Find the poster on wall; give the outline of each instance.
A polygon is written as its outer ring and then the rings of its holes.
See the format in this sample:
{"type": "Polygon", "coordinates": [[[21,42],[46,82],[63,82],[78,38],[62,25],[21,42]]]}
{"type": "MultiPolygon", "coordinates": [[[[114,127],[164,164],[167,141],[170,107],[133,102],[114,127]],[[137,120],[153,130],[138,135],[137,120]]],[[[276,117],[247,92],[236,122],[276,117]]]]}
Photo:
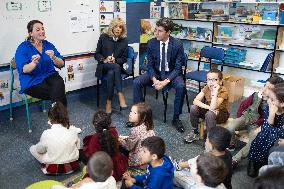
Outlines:
{"type": "Polygon", "coordinates": [[[140,43],[147,43],[148,39],[149,41],[150,39],[155,37],[154,33],[156,25],[156,19],[141,19],[140,27],[141,27],[140,39],[140,43]]]}
{"type": "Polygon", "coordinates": [[[100,1],[100,6],[99,11],[102,12],[114,12],[114,1],[100,1]]]}
{"type": "Polygon", "coordinates": [[[161,6],[150,6],[150,19],[159,19],[161,16],[161,6]]]}
{"type": "Polygon", "coordinates": [[[126,13],[116,12],[114,12],[114,18],[118,18],[116,17],[122,18],[125,22],[126,24],[126,13]]]}
{"type": "Polygon", "coordinates": [[[113,18],[113,14],[111,13],[104,13],[102,14],[101,12],[100,17],[100,25],[109,25],[113,18]]]}
{"type": "Polygon", "coordinates": [[[115,2],[114,11],[117,12],[126,12],[126,2],[124,1],[117,1],[115,2]]]}

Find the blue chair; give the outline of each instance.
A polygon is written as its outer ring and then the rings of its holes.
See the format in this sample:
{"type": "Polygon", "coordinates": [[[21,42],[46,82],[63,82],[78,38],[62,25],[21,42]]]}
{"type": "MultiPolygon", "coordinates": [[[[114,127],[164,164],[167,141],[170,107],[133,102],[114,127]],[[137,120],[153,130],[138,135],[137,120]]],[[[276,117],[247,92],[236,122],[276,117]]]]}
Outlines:
{"type": "Polygon", "coordinates": [[[201,82],[204,83],[206,83],[206,79],[207,71],[205,70],[200,70],[200,63],[202,58],[206,58],[209,59],[210,69],[212,68],[212,60],[215,60],[215,62],[221,62],[221,71],[223,71],[224,58],[225,54],[224,50],[221,48],[205,46],[201,49],[200,56],[198,60],[198,66],[197,71],[190,72],[186,74],[186,79],[188,79],[198,81],[199,85],[199,93],[201,90],[201,82]]]}
{"type": "MultiPolygon", "coordinates": [[[[13,103],[12,99],[13,95],[13,91],[15,90],[19,92],[20,91],[19,88],[15,88],[14,85],[14,70],[16,70],[16,66],[15,59],[14,57],[10,62],[10,71],[11,79],[10,96],[10,119],[12,122],[13,118],[13,103]]],[[[31,130],[30,117],[28,95],[24,94],[22,94],[22,95],[24,99],[26,111],[27,123],[29,131],[30,134],[33,131],[31,130]]],[[[45,106],[45,102],[43,99],[42,104],[42,108],[43,112],[46,112],[45,106]]]]}
{"type": "MultiPolygon", "coordinates": [[[[167,115],[166,115],[168,104],[167,102],[168,98],[168,93],[171,88],[171,87],[166,86],[163,90],[162,88],[162,93],[164,106],[164,110],[163,115],[164,119],[164,123],[166,123],[166,119],[167,115]]],[[[183,67],[183,78],[185,82],[185,76],[187,68],[187,61],[188,57],[186,53],[183,55],[185,55],[183,67]]],[[[186,101],[188,109],[188,113],[190,110],[189,101],[187,92],[186,94],[186,101]]],[[[146,94],[146,85],[144,88],[144,95],[143,97],[145,102],[146,94]]],[[[158,99],[158,90],[154,90],[156,91],[156,99],[158,99]]],[[[144,69],[143,71],[145,71],[144,69]]]]}
{"type": "MultiPolygon", "coordinates": [[[[134,70],[135,56],[134,49],[132,47],[128,46],[128,51],[127,62],[124,63],[123,68],[124,69],[124,73],[122,73],[122,78],[123,80],[130,76],[134,79],[134,70]]],[[[107,75],[103,75],[102,77],[98,78],[97,79],[97,107],[100,107],[100,81],[107,81],[107,75]]],[[[121,106],[120,109],[121,111],[121,106]]]]}

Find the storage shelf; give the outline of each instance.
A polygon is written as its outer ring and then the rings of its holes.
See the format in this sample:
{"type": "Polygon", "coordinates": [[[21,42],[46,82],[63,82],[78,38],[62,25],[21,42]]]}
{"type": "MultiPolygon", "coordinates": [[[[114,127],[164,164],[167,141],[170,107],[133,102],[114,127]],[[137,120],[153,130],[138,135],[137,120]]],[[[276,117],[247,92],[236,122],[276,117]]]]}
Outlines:
{"type": "Polygon", "coordinates": [[[284,75],[284,73],[281,73],[273,72],[273,74],[282,75],[284,75]]]}
{"type": "Polygon", "coordinates": [[[209,41],[205,41],[193,39],[179,38],[177,39],[183,40],[196,42],[205,43],[211,44],[213,42],[209,41]]]}
{"type": "Polygon", "coordinates": [[[213,42],[214,45],[231,46],[238,47],[249,48],[258,49],[271,51],[275,50],[273,48],[269,49],[271,48],[265,48],[259,47],[247,46],[243,45],[231,44],[221,43],[213,42]]]}
{"type": "MultiPolygon", "coordinates": [[[[280,26],[284,27],[284,23],[283,25],[278,24],[280,25],[272,24],[266,24],[254,23],[242,22],[226,21],[211,20],[205,19],[173,19],[171,20],[184,21],[193,21],[204,22],[221,23],[219,24],[223,23],[232,24],[237,24],[252,25],[268,26],[280,26]]],[[[283,3],[284,5],[284,2],[283,3]]]]}
{"type": "MultiPolygon", "coordinates": [[[[267,71],[262,71],[254,69],[248,68],[241,66],[229,64],[223,64],[223,67],[228,67],[240,69],[251,71],[264,73],[271,74],[271,72],[267,71]]],[[[193,61],[199,62],[198,61],[198,59],[188,58],[188,60],[193,61]]],[[[204,63],[210,63],[207,61],[200,61],[204,63]]],[[[221,67],[221,64],[211,63],[215,65],[220,65],[221,67]]]]}

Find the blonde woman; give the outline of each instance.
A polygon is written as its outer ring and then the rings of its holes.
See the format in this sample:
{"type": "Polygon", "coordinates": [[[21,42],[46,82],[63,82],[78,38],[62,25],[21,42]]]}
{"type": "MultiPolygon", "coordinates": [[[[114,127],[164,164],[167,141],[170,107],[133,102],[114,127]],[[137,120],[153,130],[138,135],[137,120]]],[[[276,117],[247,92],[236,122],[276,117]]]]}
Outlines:
{"type": "Polygon", "coordinates": [[[95,58],[98,62],[96,73],[96,77],[100,78],[104,75],[108,76],[107,77],[107,94],[106,109],[106,113],[111,113],[112,111],[111,104],[114,92],[114,88],[117,90],[119,99],[120,107],[123,109],[127,108],[126,101],[125,103],[125,98],[122,92],[122,81],[121,72],[123,72],[123,65],[127,60],[127,50],[128,44],[126,36],[127,32],[126,28],[125,23],[122,18],[114,18],[111,22],[108,28],[101,35],[98,42],[96,51],[95,58]]]}

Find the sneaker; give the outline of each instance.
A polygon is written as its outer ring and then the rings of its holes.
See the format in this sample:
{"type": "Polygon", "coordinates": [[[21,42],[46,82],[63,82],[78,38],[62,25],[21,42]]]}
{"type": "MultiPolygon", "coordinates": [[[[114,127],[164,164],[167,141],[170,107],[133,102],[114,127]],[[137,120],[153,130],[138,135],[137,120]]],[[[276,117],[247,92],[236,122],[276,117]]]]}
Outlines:
{"type": "Polygon", "coordinates": [[[228,151],[233,152],[234,152],[236,147],[235,144],[230,144],[228,148],[227,149],[228,151]]]}
{"type": "Polygon", "coordinates": [[[236,169],[238,166],[239,162],[235,160],[232,160],[232,169],[236,169]]]}
{"type": "Polygon", "coordinates": [[[181,166],[180,168],[178,161],[175,159],[171,157],[169,157],[173,164],[176,171],[180,171],[181,170],[181,166]]]}
{"type": "Polygon", "coordinates": [[[176,130],[181,133],[182,133],[186,130],[185,129],[181,121],[182,120],[176,119],[172,121],[172,125],[175,126],[176,130]]]}
{"type": "Polygon", "coordinates": [[[195,134],[193,130],[184,138],[185,143],[191,143],[200,139],[199,136],[199,134],[195,134]]]}

